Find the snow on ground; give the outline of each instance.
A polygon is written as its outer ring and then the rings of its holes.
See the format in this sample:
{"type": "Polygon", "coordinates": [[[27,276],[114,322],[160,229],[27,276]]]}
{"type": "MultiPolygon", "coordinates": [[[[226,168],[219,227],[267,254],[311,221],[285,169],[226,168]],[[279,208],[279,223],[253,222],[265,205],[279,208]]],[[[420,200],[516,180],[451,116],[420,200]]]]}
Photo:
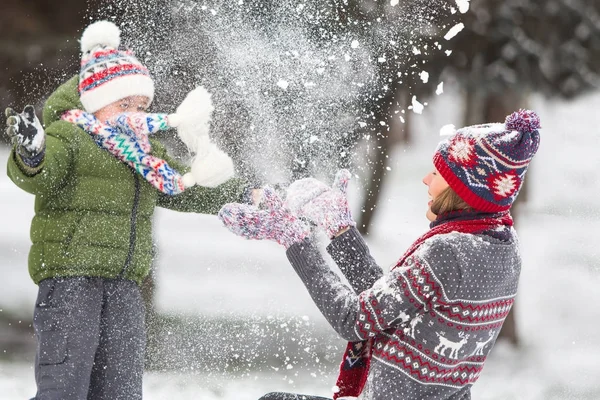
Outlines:
{"type": "MultiPolygon", "coordinates": [[[[540,114],[543,126],[541,147],[528,176],[530,202],[516,215],[524,262],[516,308],[519,332],[524,345],[518,352],[502,342],[496,346],[474,391],[474,400],[516,400],[600,399],[600,362],[600,336],[597,322],[600,318],[600,253],[598,249],[600,221],[600,172],[599,92],[570,103],[533,98],[532,107],[540,114]]],[[[273,243],[247,241],[229,234],[214,217],[158,210],[156,217],[156,237],[159,247],[159,258],[157,302],[160,311],[185,315],[284,315],[306,316],[316,325],[324,326],[325,322],[286,260],[283,250],[273,243]]],[[[422,115],[413,115],[416,143],[409,149],[395,148],[390,160],[389,180],[368,242],[381,265],[390,267],[416,237],[428,228],[424,215],[427,193],[420,179],[430,168],[430,155],[439,139],[439,128],[450,123],[461,127],[459,103],[450,87],[432,103],[422,115]]],[[[208,371],[190,372],[149,372],[145,382],[146,399],[256,399],[268,391],[285,390],[327,395],[335,377],[335,370],[314,377],[307,371],[266,370],[254,371],[250,368],[241,374],[212,374],[208,371]]],[[[26,268],[29,222],[32,216],[33,198],[15,188],[4,174],[0,174],[1,206],[0,211],[0,273],[4,284],[0,296],[0,309],[24,317],[29,317],[37,288],[29,281],[26,268]]],[[[31,366],[26,361],[0,364],[0,398],[26,398],[33,395],[34,385],[31,366]]],[[[5,164],[8,152],[1,150],[0,163],[5,164]]],[[[357,204],[358,192],[354,184],[353,204],[357,204]]]]}

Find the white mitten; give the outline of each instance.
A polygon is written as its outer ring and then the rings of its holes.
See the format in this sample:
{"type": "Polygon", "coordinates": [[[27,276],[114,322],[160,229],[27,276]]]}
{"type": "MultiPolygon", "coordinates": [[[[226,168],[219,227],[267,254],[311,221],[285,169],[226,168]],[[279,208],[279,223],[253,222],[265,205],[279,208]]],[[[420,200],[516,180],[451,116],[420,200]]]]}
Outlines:
{"type": "Polygon", "coordinates": [[[195,151],[198,147],[198,139],[201,137],[208,137],[209,133],[211,114],[214,109],[212,103],[210,94],[201,85],[188,93],[174,114],[169,114],[168,119],[169,126],[177,128],[178,134],[180,138],[190,151],[195,151]]]}
{"type": "Polygon", "coordinates": [[[210,141],[208,137],[200,137],[197,141],[198,147],[196,151],[196,155],[192,161],[191,169],[191,173],[196,184],[202,186],[214,188],[225,182],[233,177],[235,172],[233,162],[229,156],[210,141]]]}

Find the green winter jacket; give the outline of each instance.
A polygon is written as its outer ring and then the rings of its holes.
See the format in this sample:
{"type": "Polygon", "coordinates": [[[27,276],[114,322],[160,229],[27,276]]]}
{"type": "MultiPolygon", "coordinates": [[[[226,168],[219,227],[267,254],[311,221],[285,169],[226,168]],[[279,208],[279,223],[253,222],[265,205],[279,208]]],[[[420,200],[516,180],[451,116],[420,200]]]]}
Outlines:
{"type": "MultiPolygon", "coordinates": [[[[179,211],[216,214],[223,204],[240,200],[246,185],[240,180],[234,178],[214,189],[195,186],[178,195],[172,196],[161,193],[129,167],[98,146],[86,132],[72,124],[61,120],[60,115],[66,110],[82,108],[77,89],[78,79],[76,75],[56,90],[45,103],[43,118],[46,134],[46,152],[42,163],[36,168],[29,168],[12,149],[7,168],[8,175],[15,184],[24,190],[35,195],[35,212],[30,231],[32,244],[29,255],[29,272],[35,284],[47,278],[73,276],[88,276],[131,279],[139,284],[148,274],[152,259],[152,217],[156,206],[179,211]]],[[[155,140],[151,140],[153,155],[164,159],[181,173],[187,172],[185,167],[167,155],[165,147],[155,140]]]]}

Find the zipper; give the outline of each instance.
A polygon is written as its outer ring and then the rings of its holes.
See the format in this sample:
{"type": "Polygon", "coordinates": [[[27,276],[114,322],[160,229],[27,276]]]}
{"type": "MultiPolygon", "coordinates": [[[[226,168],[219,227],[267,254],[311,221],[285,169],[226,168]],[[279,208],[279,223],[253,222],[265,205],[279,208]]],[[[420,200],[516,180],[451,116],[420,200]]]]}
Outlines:
{"type": "Polygon", "coordinates": [[[134,185],[135,189],[134,194],[134,199],[131,216],[130,223],[131,228],[130,233],[129,248],[127,257],[125,263],[119,276],[122,279],[130,265],[135,251],[136,233],[137,211],[139,203],[140,191],[140,184],[138,176],[135,170],[131,169],[134,179],[134,185]]]}

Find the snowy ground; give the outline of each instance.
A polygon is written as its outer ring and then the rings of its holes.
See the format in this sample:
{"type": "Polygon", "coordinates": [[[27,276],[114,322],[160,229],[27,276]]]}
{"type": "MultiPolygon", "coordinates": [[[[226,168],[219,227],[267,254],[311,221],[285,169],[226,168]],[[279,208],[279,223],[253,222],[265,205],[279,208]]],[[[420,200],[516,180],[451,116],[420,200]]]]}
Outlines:
{"type": "MultiPolygon", "coordinates": [[[[531,192],[530,201],[517,217],[524,262],[516,308],[518,324],[523,346],[518,352],[501,342],[496,346],[474,391],[474,400],[517,400],[600,399],[600,336],[598,327],[600,292],[600,253],[598,249],[600,221],[600,158],[597,153],[600,148],[600,94],[596,93],[570,103],[533,100],[532,107],[540,113],[543,127],[541,148],[528,176],[531,192]]],[[[157,301],[160,312],[188,316],[202,315],[207,317],[286,316],[307,320],[319,331],[326,330],[325,322],[286,261],[283,250],[273,243],[246,241],[228,234],[214,217],[158,210],[156,220],[156,236],[160,252],[157,301]]],[[[439,138],[439,127],[451,123],[460,126],[460,110],[456,108],[456,97],[444,94],[415,118],[415,144],[409,149],[397,148],[391,157],[389,182],[368,243],[382,266],[390,266],[414,239],[427,228],[424,216],[426,192],[420,178],[430,169],[429,158],[439,138]]],[[[312,368],[253,368],[252,364],[237,372],[189,371],[148,372],[145,384],[146,399],[256,399],[268,391],[285,390],[327,395],[335,379],[335,368],[331,362],[312,368]]],[[[29,243],[28,233],[33,198],[19,191],[4,175],[0,174],[1,206],[0,211],[0,273],[4,284],[0,296],[0,309],[29,319],[36,291],[27,274],[26,260],[29,243]]],[[[8,399],[26,398],[34,393],[33,373],[27,359],[15,362],[0,362],[0,397],[8,399]]],[[[0,153],[0,164],[5,164],[7,153],[3,149],[0,153]]],[[[219,340],[237,342],[221,334],[219,340]]]]}

